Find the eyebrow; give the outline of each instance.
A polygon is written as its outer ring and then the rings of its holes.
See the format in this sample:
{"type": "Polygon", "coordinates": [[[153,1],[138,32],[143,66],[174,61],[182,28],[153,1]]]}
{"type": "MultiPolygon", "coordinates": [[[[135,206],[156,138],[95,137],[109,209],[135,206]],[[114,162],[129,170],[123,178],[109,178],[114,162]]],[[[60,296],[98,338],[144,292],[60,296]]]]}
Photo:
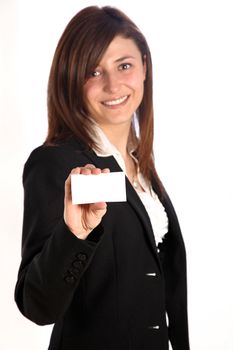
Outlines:
{"type": "Polygon", "coordinates": [[[131,56],[124,56],[119,58],[114,62],[118,62],[116,63],[129,59],[135,59],[135,57],[131,56]]]}

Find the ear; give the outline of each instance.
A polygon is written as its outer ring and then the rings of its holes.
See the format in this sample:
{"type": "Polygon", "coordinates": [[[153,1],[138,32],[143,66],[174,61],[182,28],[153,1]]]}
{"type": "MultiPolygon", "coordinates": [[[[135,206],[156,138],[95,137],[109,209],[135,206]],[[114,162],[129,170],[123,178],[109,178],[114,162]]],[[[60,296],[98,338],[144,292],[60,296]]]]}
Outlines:
{"type": "Polygon", "coordinates": [[[147,66],[146,59],[146,55],[144,55],[143,58],[143,66],[144,80],[146,80],[147,66]]]}

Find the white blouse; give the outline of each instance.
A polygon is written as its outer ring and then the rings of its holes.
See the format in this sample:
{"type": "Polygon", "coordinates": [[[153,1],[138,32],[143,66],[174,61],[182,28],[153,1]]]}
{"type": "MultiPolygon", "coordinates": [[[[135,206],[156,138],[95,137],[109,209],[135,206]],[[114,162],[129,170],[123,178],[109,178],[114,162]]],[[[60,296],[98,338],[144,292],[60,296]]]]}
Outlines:
{"type": "Polygon", "coordinates": [[[154,234],[155,238],[156,245],[163,242],[162,241],[165,235],[168,231],[168,218],[165,210],[157,195],[153,192],[152,191],[152,196],[150,193],[146,192],[138,192],[138,194],[142,202],[146,209],[150,219],[154,234]]]}
{"type": "MultiPolygon", "coordinates": [[[[142,174],[138,170],[138,181],[140,184],[144,191],[136,191],[145,208],[147,212],[150,219],[155,239],[156,245],[163,242],[162,241],[165,235],[168,231],[168,219],[167,214],[164,207],[160,201],[157,195],[154,191],[149,188],[144,179],[142,174]]],[[[111,144],[107,137],[99,126],[95,124],[95,131],[97,139],[95,140],[97,144],[100,151],[95,150],[96,155],[102,157],[113,156],[116,160],[121,168],[127,176],[125,168],[125,164],[123,159],[120,153],[115,146],[111,144]]],[[[131,155],[134,159],[133,155],[131,155]]]]}

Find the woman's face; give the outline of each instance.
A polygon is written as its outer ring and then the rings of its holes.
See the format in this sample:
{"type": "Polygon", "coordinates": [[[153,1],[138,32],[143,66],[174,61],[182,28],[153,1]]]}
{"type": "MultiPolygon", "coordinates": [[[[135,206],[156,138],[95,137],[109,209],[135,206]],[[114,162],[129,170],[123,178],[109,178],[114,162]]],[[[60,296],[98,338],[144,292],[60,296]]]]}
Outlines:
{"type": "Polygon", "coordinates": [[[101,126],[105,128],[115,125],[124,124],[128,127],[131,123],[132,116],[139,106],[142,100],[144,89],[144,83],[146,72],[146,67],[142,60],[141,53],[133,40],[124,38],[120,36],[116,36],[112,41],[105,52],[99,64],[91,74],[84,86],[84,98],[89,112],[92,118],[101,126]]]}

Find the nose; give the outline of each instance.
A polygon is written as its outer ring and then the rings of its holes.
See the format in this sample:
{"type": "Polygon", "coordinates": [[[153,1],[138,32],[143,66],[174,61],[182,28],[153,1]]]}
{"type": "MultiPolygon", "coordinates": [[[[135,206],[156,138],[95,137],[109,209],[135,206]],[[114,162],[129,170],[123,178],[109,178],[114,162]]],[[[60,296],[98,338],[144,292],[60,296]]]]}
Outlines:
{"type": "Polygon", "coordinates": [[[117,74],[117,73],[109,73],[105,75],[104,86],[104,90],[105,92],[113,94],[118,92],[120,88],[120,80],[117,74]]]}

